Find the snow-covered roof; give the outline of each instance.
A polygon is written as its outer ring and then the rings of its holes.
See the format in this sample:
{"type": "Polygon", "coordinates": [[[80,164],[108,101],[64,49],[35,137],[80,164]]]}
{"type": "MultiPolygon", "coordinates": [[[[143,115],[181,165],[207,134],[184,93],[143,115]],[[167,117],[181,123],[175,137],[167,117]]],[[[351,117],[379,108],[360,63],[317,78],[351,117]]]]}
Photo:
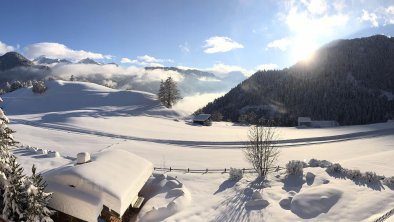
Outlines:
{"type": "Polygon", "coordinates": [[[195,116],[194,115],[193,121],[204,121],[208,120],[211,116],[210,114],[200,114],[195,116]]]}
{"type": "Polygon", "coordinates": [[[122,215],[129,206],[136,198],[140,190],[153,172],[153,164],[150,162],[138,156],[123,150],[111,150],[92,155],[91,161],[83,164],[70,164],[48,171],[43,174],[44,178],[48,184],[47,190],[54,193],[51,200],[49,206],[57,210],[84,220],[90,221],[94,218],[97,219],[104,205],[122,215]],[[87,207],[88,210],[82,214],[78,211],[87,207]]]}

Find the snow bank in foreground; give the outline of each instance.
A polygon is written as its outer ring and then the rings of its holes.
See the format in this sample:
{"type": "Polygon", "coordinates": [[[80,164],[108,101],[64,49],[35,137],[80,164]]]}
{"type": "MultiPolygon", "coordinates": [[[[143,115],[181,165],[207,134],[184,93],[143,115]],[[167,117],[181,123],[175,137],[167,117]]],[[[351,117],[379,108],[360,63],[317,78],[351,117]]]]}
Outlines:
{"type": "Polygon", "coordinates": [[[164,174],[154,174],[142,192],[147,194],[146,196],[148,200],[141,210],[138,216],[138,221],[161,221],[183,210],[186,206],[190,204],[191,198],[190,193],[181,182],[179,182],[176,178],[168,176],[164,174]],[[149,197],[149,193],[151,194],[150,199],[149,197]]]}
{"type": "Polygon", "coordinates": [[[323,213],[327,213],[338,201],[342,196],[343,192],[337,189],[331,187],[325,186],[319,186],[304,190],[293,197],[291,203],[291,211],[295,214],[304,219],[308,219],[313,218],[323,213]]]}

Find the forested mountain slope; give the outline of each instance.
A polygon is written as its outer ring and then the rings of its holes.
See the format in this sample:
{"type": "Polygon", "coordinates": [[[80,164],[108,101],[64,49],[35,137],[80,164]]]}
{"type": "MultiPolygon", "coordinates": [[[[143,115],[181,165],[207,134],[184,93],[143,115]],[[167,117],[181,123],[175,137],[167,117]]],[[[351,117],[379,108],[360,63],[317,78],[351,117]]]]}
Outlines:
{"type": "Polygon", "coordinates": [[[371,123],[385,121],[394,116],[394,38],[379,35],[369,37],[349,40],[338,40],[327,45],[318,50],[312,60],[305,62],[300,62],[289,68],[283,70],[265,71],[259,71],[233,89],[225,95],[204,107],[201,111],[207,113],[220,112],[226,120],[254,122],[261,118],[268,119],[274,119],[278,125],[295,125],[298,116],[309,116],[317,120],[335,120],[343,125],[371,123]]]}

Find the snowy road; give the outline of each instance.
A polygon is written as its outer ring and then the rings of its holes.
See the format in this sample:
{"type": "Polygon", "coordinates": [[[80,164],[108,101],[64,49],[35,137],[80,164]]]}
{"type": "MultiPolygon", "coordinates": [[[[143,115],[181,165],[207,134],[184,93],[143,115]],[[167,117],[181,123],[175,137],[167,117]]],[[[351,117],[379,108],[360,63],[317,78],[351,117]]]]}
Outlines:
{"type": "MultiPolygon", "coordinates": [[[[36,121],[31,121],[19,119],[13,119],[12,124],[20,124],[43,128],[63,131],[81,134],[94,135],[104,137],[128,140],[150,142],[156,143],[177,145],[182,146],[204,148],[215,148],[219,149],[224,148],[226,149],[231,148],[240,148],[244,147],[245,141],[203,141],[181,140],[159,139],[138,137],[129,135],[123,135],[88,129],[81,128],[57,124],[48,123],[44,123],[36,121]]],[[[338,135],[307,138],[286,139],[278,141],[278,147],[300,146],[344,141],[361,139],[377,137],[390,135],[394,135],[394,128],[389,128],[385,129],[379,129],[367,131],[348,133],[338,135]]]]}

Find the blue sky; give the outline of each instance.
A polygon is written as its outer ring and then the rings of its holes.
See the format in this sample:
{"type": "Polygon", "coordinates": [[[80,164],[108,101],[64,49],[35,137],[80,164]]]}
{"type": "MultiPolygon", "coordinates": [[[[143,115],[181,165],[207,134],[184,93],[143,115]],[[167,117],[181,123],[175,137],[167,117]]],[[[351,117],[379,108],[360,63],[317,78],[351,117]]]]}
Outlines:
{"type": "Polygon", "coordinates": [[[1,0],[0,13],[3,17],[0,21],[0,54],[13,50],[19,51],[31,59],[44,54],[49,57],[66,58],[73,60],[90,57],[103,62],[115,62],[125,66],[147,66],[152,65],[179,66],[228,71],[235,70],[252,71],[263,68],[283,68],[291,65],[301,59],[309,58],[313,51],[323,44],[339,38],[350,38],[378,34],[394,35],[394,0],[281,0],[157,0],[125,1],[79,0],[65,1],[43,0],[37,1],[1,0]]]}

